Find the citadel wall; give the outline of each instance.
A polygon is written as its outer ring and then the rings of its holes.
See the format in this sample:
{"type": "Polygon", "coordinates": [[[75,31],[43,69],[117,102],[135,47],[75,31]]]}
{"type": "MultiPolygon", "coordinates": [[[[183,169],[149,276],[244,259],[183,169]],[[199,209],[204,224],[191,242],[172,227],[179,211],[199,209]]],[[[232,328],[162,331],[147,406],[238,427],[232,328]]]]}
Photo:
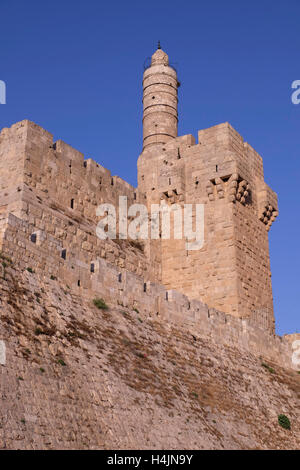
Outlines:
{"type": "Polygon", "coordinates": [[[2,129],[0,136],[0,214],[4,214],[11,212],[20,215],[22,206],[22,199],[21,195],[23,191],[24,183],[25,150],[25,146],[27,137],[27,130],[26,126],[18,124],[9,129],[7,128],[2,129]]]}
{"type": "MultiPolygon", "coordinates": [[[[81,292],[91,295],[99,289],[98,277],[102,259],[114,265],[120,282],[130,273],[139,278],[145,294],[148,283],[160,284],[159,289],[175,290],[189,297],[188,303],[196,300],[239,319],[248,319],[248,323],[274,334],[274,321],[268,239],[268,230],[278,214],[277,196],[264,182],[262,158],[229,124],[225,123],[199,131],[197,144],[192,135],[177,137],[177,90],[179,85],[176,70],[170,66],[168,56],[160,48],[153,54],[150,67],[145,70],[143,80],[143,150],[138,160],[138,190],[91,159],[84,159],[84,155],[59,139],[56,143],[51,134],[27,119],[1,131],[0,138],[0,228],[2,249],[7,250],[25,267],[31,260],[34,267],[50,277],[62,279],[81,292]],[[171,208],[200,204],[204,207],[204,242],[200,249],[193,250],[187,246],[187,238],[174,239],[174,231],[167,240],[161,232],[159,238],[141,241],[114,239],[101,240],[95,235],[98,218],[95,211],[101,203],[112,204],[118,213],[119,196],[126,196],[128,206],[137,203],[146,204],[151,214],[151,205],[163,203],[171,208]],[[12,227],[16,228],[20,235],[15,236],[12,227]]],[[[193,226],[195,230],[196,217],[193,213],[193,226]]],[[[154,296],[156,304],[160,296],[154,296]]]]}
{"type": "MultiPolygon", "coordinates": [[[[226,252],[224,242],[228,239],[228,250],[232,246],[233,220],[237,215],[232,209],[233,202],[226,199],[231,196],[225,185],[224,198],[220,197],[219,190],[215,187],[211,207],[207,201],[206,227],[206,239],[216,251],[210,259],[208,250],[188,254],[185,273],[179,261],[183,259],[181,241],[152,241],[140,246],[125,240],[99,240],[95,233],[96,222],[95,211],[98,204],[109,201],[118,206],[118,195],[128,195],[129,202],[155,200],[160,195],[173,202],[203,201],[207,190],[203,182],[203,173],[211,181],[212,168],[205,169],[206,161],[202,155],[207,156],[207,148],[211,143],[202,137],[200,144],[195,144],[192,135],[175,139],[165,144],[164,161],[154,163],[165,171],[155,173],[158,177],[158,189],[142,192],[146,178],[153,178],[153,173],[145,172],[139,192],[118,177],[111,177],[110,172],[91,160],[84,161],[84,156],[60,140],[53,145],[52,135],[30,121],[21,121],[8,130],[4,129],[0,135],[1,164],[4,169],[0,182],[2,190],[8,194],[1,199],[0,232],[0,250],[23,270],[29,269],[40,275],[58,282],[88,299],[101,295],[108,303],[129,306],[138,309],[143,315],[154,316],[158,320],[175,322],[180,327],[184,325],[192,328],[197,334],[212,335],[215,339],[239,346],[290,367],[291,363],[291,345],[288,340],[274,336],[266,311],[248,315],[247,319],[233,317],[233,312],[214,308],[212,291],[206,292],[215,265],[208,266],[214,255],[226,274],[236,270],[232,260],[236,247],[224,257],[224,265],[219,254],[226,252]],[[171,273],[175,271],[174,261],[179,269],[176,281],[171,279],[171,273]],[[196,282],[200,279],[203,284],[202,298],[196,282]],[[13,178],[14,169],[20,164],[22,170],[13,178]],[[198,276],[194,266],[201,266],[201,258],[204,264],[198,276]],[[162,282],[157,274],[161,266],[162,282]],[[72,198],[74,202],[73,208],[68,207],[72,198]],[[149,262],[153,259],[156,252],[156,264],[149,262]],[[193,294],[188,296],[184,295],[184,290],[193,294]],[[178,243],[175,253],[173,244],[178,243]],[[172,164],[179,161],[178,167],[172,164]],[[183,292],[174,290],[174,286],[183,292]]],[[[235,133],[227,123],[217,127],[217,135],[223,134],[228,140],[228,133],[235,133]]],[[[224,160],[225,171],[240,172],[235,161],[224,160]]],[[[258,205],[247,209],[255,216],[258,205]]],[[[241,218],[246,207],[239,208],[241,218]]],[[[248,181],[254,181],[249,171],[248,181]]],[[[261,192],[266,197],[267,189],[261,192]]],[[[208,130],[209,137],[213,131],[208,130]]]]}
{"type": "Polygon", "coordinates": [[[168,56],[160,48],[153,54],[150,67],[145,70],[143,80],[143,130],[144,134],[143,151],[138,160],[138,190],[133,187],[98,164],[62,141],[53,142],[53,135],[34,124],[26,120],[2,131],[0,137],[0,175],[0,214],[12,213],[34,226],[38,243],[42,243],[43,231],[60,241],[66,269],[71,272],[76,264],[93,264],[92,259],[99,256],[113,262],[118,266],[144,276],[146,280],[158,281],[169,289],[175,289],[194,299],[199,299],[213,307],[240,318],[254,318],[268,330],[274,332],[273,305],[268,240],[268,230],[278,214],[277,196],[264,182],[262,159],[227,122],[198,132],[198,144],[192,135],[177,137],[177,89],[179,85],[176,70],[170,66],[168,56]],[[204,205],[204,245],[200,250],[187,249],[185,237],[175,241],[172,233],[170,239],[147,240],[141,244],[123,240],[99,240],[94,232],[97,224],[96,209],[101,203],[111,203],[118,210],[119,196],[127,196],[128,206],[134,203],[146,203],[150,212],[151,205],[163,202],[171,207],[200,204],[204,205]]]}
{"type": "MultiPolygon", "coordinates": [[[[5,170],[0,178],[0,182],[8,196],[0,201],[1,217],[5,219],[11,212],[31,227],[26,240],[27,246],[31,246],[30,235],[35,235],[35,243],[39,250],[43,250],[43,256],[37,259],[37,263],[49,271],[49,275],[58,276],[59,266],[64,266],[65,274],[76,284],[81,281],[81,265],[90,266],[97,257],[104,258],[123,269],[143,274],[147,281],[151,276],[152,268],[144,253],[142,244],[129,240],[100,240],[96,235],[95,229],[99,219],[96,215],[96,208],[103,202],[112,204],[117,208],[119,195],[127,196],[129,205],[141,198],[137,190],[117,176],[111,176],[110,172],[91,159],[85,160],[82,154],[60,140],[54,144],[51,134],[30,121],[23,121],[14,125],[9,129],[4,129],[1,134],[0,147],[2,154],[1,164],[9,168],[10,181],[5,170]],[[18,141],[23,141],[19,152],[23,167],[18,181],[22,190],[18,191],[14,185],[13,170],[11,170],[10,153],[7,153],[7,148],[13,148],[18,141]],[[51,267],[47,266],[47,258],[53,256],[56,260],[51,267]],[[62,250],[66,250],[64,260],[62,256],[62,250]]],[[[15,167],[19,161],[14,161],[15,167]]]]}
{"type": "Polygon", "coordinates": [[[102,258],[94,258],[95,270],[91,273],[89,264],[80,263],[72,274],[61,262],[60,256],[61,242],[50,235],[45,233],[44,245],[37,245],[29,241],[33,226],[10,213],[7,219],[2,219],[0,223],[1,243],[0,248],[5,255],[12,258],[14,265],[22,270],[34,267],[32,275],[37,275],[54,282],[58,279],[61,286],[67,291],[71,288],[73,292],[88,299],[102,297],[110,307],[119,306],[136,310],[142,318],[151,317],[156,320],[175,324],[179,328],[187,328],[196,336],[211,337],[213,341],[248,351],[257,356],[261,356],[262,360],[267,359],[288,368],[296,368],[292,363],[292,346],[288,335],[282,338],[267,332],[264,325],[259,325],[252,319],[241,319],[217,310],[198,300],[191,299],[175,290],[169,290],[160,284],[149,281],[145,282],[144,277],[132,272],[124,270],[102,258]],[[80,269],[81,286],[77,285],[78,269],[80,269]]]}
{"type": "Polygon", "coordinates": [[[160,240],[151,242],[153,252],[159,260],[161,282],[169,288],[174,288],[193,298],[198,298],[212,306],[239,317],[264,316],[265,327],[274,332],[273,306],[268,241],[268,230],[277,215],[277,195],[264,183],[262,159],[227,122],[211,128],[199,131],[199,140],[197,144],[192,136],[177,137],[160,146],[154,146],[144,149],[138,160],[138,184],[141,191],[145,192],[149,206],[163,200],[171,206],[175,204],[204,204],[204,246],[201,250],[190,251],[186,249],[185,240],[160,240]]]}
{"type": "Polygon", "coordinates": [[[277,208],[276,196],[264,183],[261,157],[226,123],[200,132],[198,145],[191,135],[175,138],[162,145],[161,152],[158,145],[147,147],[138,161],[139,175],[139,189],[134,188],[91,159],[84,160],[83,155],[61,140],[54,143],[52,135],[37,125],[28,121],[23,121],[0,133],[1,164],[4,169],[0,179],[2,194],[0,210],[3,218],[11,213],[30,224],[32,233],[28,235],[28,243],[32,234],[36,237],[36,244],[45,250],[43,261],[46,270],[48,251],[55,249],[55,262],[49,271],[52,276],[58,276],[58,267],[62,266],[72,285],[82,282],[82,266],[92,266],[98,257],[106,259],[122,269],[143,275],[145,281],[160,282],[168,289],[175,289],[194,299],[198,299],[217,309],[238,317],[248,317],[273,332],[274,328],[267,231],[275,216],[267,217],[267,224],[259,218],[270,201],[277,208]],[[128,240],[99,240],[94,230],[97,224],[96,209],[100,203],[112,203],[117,209],[120,195],[128,197],[128,205],[138,202],[150,204],[163,201],[167,204],[201,203],[205,205],[204,244],[202,250],[190,251],[186,249],[186,240],[148,240],[141,244],[128,240]],[[249,189],[249,203],[240,201],[240,185],[245,183],[249,189]],[[46,246],[47,235],[55,240],[46,246]],[[12,176],[17,168],[16,179],[12,176]]]}

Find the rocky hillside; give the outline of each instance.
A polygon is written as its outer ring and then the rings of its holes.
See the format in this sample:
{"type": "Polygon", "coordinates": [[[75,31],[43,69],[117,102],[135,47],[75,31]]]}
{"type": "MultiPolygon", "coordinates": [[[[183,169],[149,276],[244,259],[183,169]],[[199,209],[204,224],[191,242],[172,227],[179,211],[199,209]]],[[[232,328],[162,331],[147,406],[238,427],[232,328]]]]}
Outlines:
{"type": "Polygon", "coordinates": [[[98,308],[91,299],[76,295],[69,287],[54,279],[41,278],[33,270],[17,271],[9,259],[2,258],[0,288],[0,339],[6,344],[6,364],[0,366],[1,405],[0,410],[0,448],[10,449],[295,449],[300,447],[299,406],[300,392],[300,375],[291,370],[285,370],[275,364],[265,363],[264,359],[231,348],[172,325],[164,324],[155,317],[143,318],[138,311],[110,304],[107,308],[98,308]],[[278,414],[288,415],[291,423],[291,430],[279,427],[278,414]]]}

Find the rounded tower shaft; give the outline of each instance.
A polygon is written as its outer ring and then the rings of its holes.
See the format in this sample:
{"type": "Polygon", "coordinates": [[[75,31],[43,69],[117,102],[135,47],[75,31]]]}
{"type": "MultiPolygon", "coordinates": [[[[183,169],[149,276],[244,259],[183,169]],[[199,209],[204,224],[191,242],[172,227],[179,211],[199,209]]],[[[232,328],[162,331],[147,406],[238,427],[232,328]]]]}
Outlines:
{"type": "Polygon", "coordinates": [[[143,149],[149,145],[158,144],[163,144],[173,138],[177,137],[177,129],[178,117],[177,106],[178,100],[177,95],[178,83],[176,70],[169,65],[169,59],[167,54],[161,49],[159,44],[157,51],[152,55],[151,62],[151,66],[146,69],[143,75],[143,149]]]}

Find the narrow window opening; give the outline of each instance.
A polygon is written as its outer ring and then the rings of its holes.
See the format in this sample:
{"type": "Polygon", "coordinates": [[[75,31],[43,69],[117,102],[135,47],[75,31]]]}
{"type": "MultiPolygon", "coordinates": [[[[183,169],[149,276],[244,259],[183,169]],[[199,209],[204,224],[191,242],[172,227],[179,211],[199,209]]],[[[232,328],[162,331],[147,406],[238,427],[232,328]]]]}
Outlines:
{"type": "Polygon", "coordinates": [[[74,199],[71,199],[71,201],[70,205],[71,209],[74,209],[74,199]]]}
{"type": "Polygon", "coordinates": [[[122,282],[122,275],[120,272],[118,275],[118,282],[122,282]]]}
{"type": "Polygon", "coordinates": [[[177,158],[180,159],[181,157],[179,147],[178,150],[177,158]]]}
{"type": "Polygon", "coordinates": [[[171,185],[171,178],[169,178],[169,185],[171,185]]]}
{"type": "Polygon", "coordinates": [[[143,290],[145,292],[147,292],[147,285],[148,284],[144,283],[143,290]]]}
{"type": "Polygon", "coordinates": [[[168,302],[168,292],[166,292],[166,299],[168,302]]]}
{"type": "Polygon", "coordinates": [[[113,186],[114,185],[114,181],[112,177],[111,179],[111,185],[113,186]]]}
{"type": "Polygon", "coordinates": [[[61,258],[65,260],[66,260],[66,249],[63,249],[61,253],[61,258]]]}
{"type": "Polygon", "coordinates": [[[80,287],[81,283],[81,281],[79,279],[77,283],[78,287],[80,287]]]}
{"type": "Polygon", "coordinates": [[[85,169],[87,166],[87,162],[85,161],[83,165],[85,169]]]}
{"type": "Polygon", "coordinates": [[[216,172],[218,172],[218,165],[216,165],[216,172]]]}
{"type": "Polygon", "coordinates": [[[134,193],[134,200],[136,200],[136,193],[134,193]]]}
{"type": "Polygon", "coordinates": [[[32,243],[36,243],[37,239],[37,235],[34,233],[32,234],[31,235],[30,239],[32,243]]]}
{"type": "Polygon", "coordinates": [[[95,267],[94,263],[91,263],[90,268],[90,272],[93,273],[95,272],[95,267]]]}

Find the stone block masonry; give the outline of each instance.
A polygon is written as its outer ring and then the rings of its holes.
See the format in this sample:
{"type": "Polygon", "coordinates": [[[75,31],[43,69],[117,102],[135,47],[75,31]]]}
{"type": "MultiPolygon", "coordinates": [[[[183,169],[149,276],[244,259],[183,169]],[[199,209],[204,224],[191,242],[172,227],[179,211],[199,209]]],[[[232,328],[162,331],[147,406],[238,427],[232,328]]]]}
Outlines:
{"type": "Polygon", "coordinates": [[[33,122],[24,120],[0,131],[0,382],[1,388],[0,449],[9,449],[294,449],[299,448],[299,334],[275,336],[268,238],[268,231],[278,215],[277,196],[264,181],[262,158],[227,122],[199,131],[197,140],[191,135],[177,136],[178,72],[170,65],[168,55],[158,48],[143,76],[143,149],[138,161],[138,188],[134,187],[61,140],[54,142],[51,134],[33,122]],[[197,251],[187,249],[186,240],[164,240],[99,239],[96,234],[98,219],[96,209],[101,203],[112,204],[118,212],[119,196],[127,196],[128,206],[139,203],[149,207],[162,201],[167,205],[202,204],[204,208],[204,246],[197,251]],[[291,421],[291,431],[280,428],[277,414],[285,414],[291,421]]]}
{"type": "Polygon", "coordinates": [[[3,234],[1,248],[6,257],[14,260],[14,265],[24,272],[28,270],[34,274],[46,280],[58,281],[66,291],[70,290],[79,296],[88,300],[101,297],[113,308],[122,307],[135,310],[144,318],[149,318],[168,324],[174,324],[180,328],[188,329],[195,334],[210,338],[215,342],[237,347],[241,350],[248,351],[257,356],[261,356],[286,368],[295,368],[292,362],[292,344],[288,336],[283,338],[270,333],[266,327],[265,323],[259,324],[256,318],[252,316],[247,319],[241,319],[217,310],[198,300],[192,299],[175,290],[168,290],[163,285],[150,281],[134,272],[109,262],[104,258],[93,256],[93,269],[91,273],[91,263],[85,263],[74,259],[72,268],[65,266],[61,259],[61,246],[60,241],[49,235],[44,234],[43,240],[39,246],[31,242],[30,238],[33,228],[29,223],[11,214],[6,220],[2,219],[3,234]]]}
{"type": "MultiPolygon", "coordinates": [[[[94,161],[61,140],[54,142],[52,134],[26,119],[0,132],[0,245],[3,252],[14,259],[23,270],[28,268],[64,283],[85,297],[91,297],[100,293],[106,298],[129,304],[139,304],[139,308],[164,319],[171,317],[179,323],[196,321],[204,314],[203,329],[209,333],[222,331],[221,337],[228,334],[250,348],[256,333],[258,345],[263,331],[265,344],[279,344],[275,336],[268,238],[268,231],[278,214],[277,197],[264,181],[262,158],[227,122],[198,132],[198,143],[192,135],[177,136],[177,73],[169,64],[168,55],[159,48],[152,57],[151,66],[144,72],[144,133],[143,150],[138,160],[138,187],[135,188],[94,161]],[[142,242],[130,240],[100,240],[96,235],[97,216],[96,209],[101,203],[111,203],[118,210],[119,196],[127,196],[129,206],[134,203],[151,204],[163,201],[168,205],[203,204],[205,209],[204,246],[198,251],[187,250],[185,240],[146,240],[142,242]]],[[[291,353],[284,345],[285,358],[291,353]]]]}

